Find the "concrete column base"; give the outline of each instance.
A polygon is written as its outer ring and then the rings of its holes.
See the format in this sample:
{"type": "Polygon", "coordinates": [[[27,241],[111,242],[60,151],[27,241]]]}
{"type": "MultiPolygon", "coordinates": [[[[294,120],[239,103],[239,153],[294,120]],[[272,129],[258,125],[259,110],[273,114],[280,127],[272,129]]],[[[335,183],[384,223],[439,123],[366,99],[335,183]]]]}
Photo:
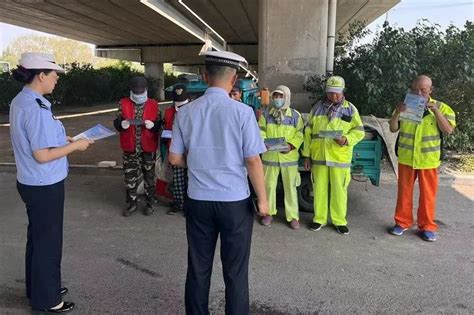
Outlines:
{"type": "Polygon", "coordinates": [[[165,100],[164,83],[164,70],[163,63],[149,62],[145,62],[145,76],[151,78],[155,81],[156,95],[150,95],[148,96],[154,98],[160,101],[161,101],[165,100]]]}
{"type": "Polygon", "coordinates": [[[309,93],[304,91],[303,86],[309,76],[325,73],[327,49],[328,9],[328,0],[259,0],[259,87],[268,87],[270,91],[280,84],[288,86],[292,92],[291,106],[303,112],[309,112],[312,102],[309,98],[309,93]]]}

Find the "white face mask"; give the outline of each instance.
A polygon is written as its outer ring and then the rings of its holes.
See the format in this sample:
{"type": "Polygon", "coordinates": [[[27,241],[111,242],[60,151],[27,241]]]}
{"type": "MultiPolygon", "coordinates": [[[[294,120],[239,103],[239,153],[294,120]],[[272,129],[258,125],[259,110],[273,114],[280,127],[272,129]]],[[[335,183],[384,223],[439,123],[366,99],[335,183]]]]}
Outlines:
{"type": "Polygon", "coordinates": [[[136,104],[144,104],[147,100],[148,99],[147,94],[147,90],[145,90],[145,92],[141,94],[134,94],[131,90],[130,95],[130,99],[136,104]]]}
{"type": "Polygon", "coordinates": [[[177,112],[180,108],[181,107],[189,102],[188,100],[184,100],[186,101],[178,102],[174,102],[174,105],[177,112]]]}
{"type": "Polygon", "coordinates": [[[284,106],[285,102],[285,99],[283,98],[275,98],[274,100],[273,98],[273,103],[276,108],[280,108],[284,106]]]}

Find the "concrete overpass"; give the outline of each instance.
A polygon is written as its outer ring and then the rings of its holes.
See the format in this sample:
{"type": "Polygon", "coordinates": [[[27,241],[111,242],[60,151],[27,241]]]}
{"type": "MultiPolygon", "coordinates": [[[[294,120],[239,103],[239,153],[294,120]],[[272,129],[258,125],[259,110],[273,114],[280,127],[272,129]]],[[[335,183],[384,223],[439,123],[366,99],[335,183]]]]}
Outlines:
{"type": "Polygon", "coordinates": [[[331,28],[335,28],[336,32],[347,29],[351,21],[360,20],[371,22],[396,4],[401,0],[171,0],[11,0],[0,2],[0,21],[36,30],[95,44],[97,56],[141,62],[145,65],[145,74],[158,78],[163,78],[163,63],[171,63],[175,65],[198,65],[203,63],[198,54],[205,40],[210,41],[215,49],[227,49],[243,55],[258,71],[260,85],[272,87],[278,84],[287,84],[294,93],[293,103],[301,108],[309,102],[301,87],[308,76],[326,71],[327,57],[332,55],[331,46],[331,28]]]}

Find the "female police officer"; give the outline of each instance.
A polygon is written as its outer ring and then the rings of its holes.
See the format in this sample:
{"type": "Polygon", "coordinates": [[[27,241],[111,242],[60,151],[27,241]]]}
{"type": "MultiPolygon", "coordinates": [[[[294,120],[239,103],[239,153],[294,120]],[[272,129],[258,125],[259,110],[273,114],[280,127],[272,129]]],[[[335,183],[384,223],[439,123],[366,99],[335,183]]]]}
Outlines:
{"type": "Polygon", "coordinates": [[[75,303],[63,302],[61,296],[67,292],[67,288],[61,288],[61,275],[60,268],[62,252],[64,197],[64,181],[68,172],[67,155],[75,151],[85,151],[92,141],[82,140],[74,141],[66,136],[62,123],[52,114],[50,102],[42,96],[52,92],[58,80],[58,72],[64,72],[62,68],[55,64],[51,55],[38,53],[24,53],[21,57],[20,64],[13,74],[15,79],[26,84],[12,101],[10,107],[10,131],[17,170],[17,188],[23,201],[26,205],[29,222],[27,232],[26,257],[26,292],[33,309],[56,313],[70,311],[75,303]]]}

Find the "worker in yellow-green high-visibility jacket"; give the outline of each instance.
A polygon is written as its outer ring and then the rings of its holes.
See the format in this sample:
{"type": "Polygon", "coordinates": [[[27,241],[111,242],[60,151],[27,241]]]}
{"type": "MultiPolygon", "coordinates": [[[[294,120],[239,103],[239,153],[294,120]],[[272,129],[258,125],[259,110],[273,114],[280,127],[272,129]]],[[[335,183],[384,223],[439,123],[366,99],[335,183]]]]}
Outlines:
{"type": "Polygon", "coordinates": [[[298,151],[304,139],[303,133],[304,123],[301,114],[294,109],[290,108],[291,102],[291,93],[288,87],[280,85],[271,93],[272,105],[263,112],[259,120],[259,124],[261,135],[265,141],[268,151],[264,153],[262,157],[264,168],[265,183],[269,204],[269,215],[263,217],[261,221],[262,225],[270,226],[273,216],[277,214],[276,201],[276,191],[279,174],[281,174],[284,191],[284,200],[286,219],[292,229],[299,229],[299,214],[297,193],[297,189],[301,181],[298,169],[299,153],[298,151]]]}
{"type": "Polygon", "coordinates": [[[353,147],[364,138],[365,132],[359,113],[355,106],[345,99],[344,95],[345,83],[343,78],[339,76],[331,76],[326,83],[326,98],[316,103],[310,112],[304,134],[305,135],[304,146],[302,154],[305,158],[305,170],[311,170],[314,195],[314,218],[309,227],[312,231],[317,231],[327,224],[329,211],[332,224],[340,234],[349,234],[346,217],[347,209],[347,189],[351,178],[350,171],[353,147]]]}
{"type": "Polygon", "coordinates": [[[436,240],[437,236],[436,232],[437,226],[435,219],[436,198],[438,187],[438,178],[437,169],[440,163],[442,144],[442,135],[450,135],[456,127],[456,118],[455,113],[450,106],[431,97],[432,87],[432,80],[428,76],[422,75],[415,78],[411,85],[410,92],[420,97],[425,104],[421,120],[417,122],[406,119],[400,116],[407,110],[407,104],[403,103],[398,104],[389,122],[391,132],[400,132],[397,144],[398,162],[398,193],[394,219],[396,224],[388,231],[394,235],[400,236],[413,225],[413,197],[414,185],[417,178],[419,183],[419,202],[416,222],[420,232],[420,236],[423,240],[432,242],[436,240]]]}

